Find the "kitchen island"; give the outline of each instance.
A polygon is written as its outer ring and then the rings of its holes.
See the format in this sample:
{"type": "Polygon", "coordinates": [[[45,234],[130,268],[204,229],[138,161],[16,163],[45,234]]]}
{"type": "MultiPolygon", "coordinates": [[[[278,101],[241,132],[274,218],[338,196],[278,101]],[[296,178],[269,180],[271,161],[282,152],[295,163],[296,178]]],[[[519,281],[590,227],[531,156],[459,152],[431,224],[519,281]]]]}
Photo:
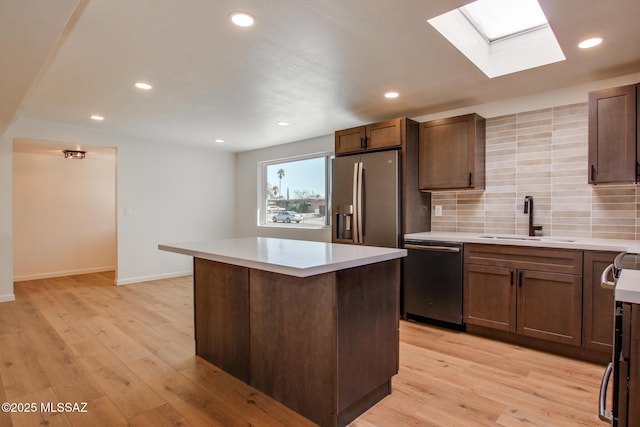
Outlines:
{"type": "Polygon", "coordinates": [[[398,372],[400,259],[406,255],[406,250],[257,237],[158,246],[162,250],[194,256],[194,301],[196,354],[225,371],[277,400],[321,426],[344,426],[391,392],[391,377],[398,372]]]}

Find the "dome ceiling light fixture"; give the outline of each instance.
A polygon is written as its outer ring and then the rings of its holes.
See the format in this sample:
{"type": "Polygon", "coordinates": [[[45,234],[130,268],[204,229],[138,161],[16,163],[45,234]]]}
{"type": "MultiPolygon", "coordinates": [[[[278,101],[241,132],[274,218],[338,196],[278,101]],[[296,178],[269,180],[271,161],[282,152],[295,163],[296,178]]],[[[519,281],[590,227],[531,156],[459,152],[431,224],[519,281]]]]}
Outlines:
{"type": "Polygon", "coordinates": [[[385,98],[387,98],[391,99],[399,97],[399,93],[397,92],[391,91],[384,94],[385,98]]]}
{"type": "Polygon", "coordinates": [[[64,155],[65,159],[84,159],[86,154],[86,151],[78,150],[63,150],[64,155]]]}

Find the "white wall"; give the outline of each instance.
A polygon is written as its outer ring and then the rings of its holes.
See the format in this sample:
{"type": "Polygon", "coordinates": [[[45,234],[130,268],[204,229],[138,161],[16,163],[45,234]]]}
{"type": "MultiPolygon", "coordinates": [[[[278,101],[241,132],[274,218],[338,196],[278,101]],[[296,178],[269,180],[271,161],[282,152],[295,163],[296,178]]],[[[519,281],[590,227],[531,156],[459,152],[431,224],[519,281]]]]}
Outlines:
{"type": "Polygon", "coordinates": [[[12,301],[15,299],[13,289],[13,259],[12,236],[12,144],[10,138],[0,137],[0,302],[12,301]]]}
{"type": "Polygon", "coordinates": [[[65,159],[60,151],[56,149],[55,153],[13,152],[13,233],[14,281],[114,270],[116,265],[116,166],[115,149],[108,156],[102,153],[79,160],[65,159]]]}
{"type": "MultiPolygon", "coordinates": [[[[192,262],[190,257],[159,251],[156,246],[160,243],[182,242],[215,238],[234,237],[235,219],[232,208],[235,203],[235,160],[233,154],[210,149],[160,143],[116,135],[112,133],[42,121],[20,118],[9,129],[2,144],[0,161],[9,163],[10,172],[11,140],[18,139],[47,140],[118,148],[117,181],[117,284],[125,284],[191,273],[192,262]]],[[[12,243],[11,226],[7,227],[5,212],[11,219],[11,172],[7,173],[1,168],[0,176],[3,199],[7,188],[7,203],[1,204],[0,231],[3,231],[0,253],[11,253],[12,243]]],[[[0,291],[12,296],[13,274],[2,274],[7,270],[1,269],[0,291]]]]}
{"type": "Polygon", "coordinates": [[[234,154],[219,151],[153,143],[136,142],[119,145],[118,154],[118,283],[122,284],[192,272],[192,258],[172,253],[157,251],[157,243],[173,243],[234,237],[235,223],[234,205],[236,192],[234,154]]]}
{"type": "Polygon", "coordinates": [[[261,203],[258,192],[259,173],[258,168],[258,162],[270,161],[317,153],[332,152],[334,147],[334,135],[327,135],[322,137],[266,148],[236,154],[236,174],[237,196],[235,210],[237,218],[236,231],[236,236],[253,236],[287,238],[331,242],[331,230],[327,228],[317,229],[308,229],[289,227],[257,226],[257,210],[261,203]]]}

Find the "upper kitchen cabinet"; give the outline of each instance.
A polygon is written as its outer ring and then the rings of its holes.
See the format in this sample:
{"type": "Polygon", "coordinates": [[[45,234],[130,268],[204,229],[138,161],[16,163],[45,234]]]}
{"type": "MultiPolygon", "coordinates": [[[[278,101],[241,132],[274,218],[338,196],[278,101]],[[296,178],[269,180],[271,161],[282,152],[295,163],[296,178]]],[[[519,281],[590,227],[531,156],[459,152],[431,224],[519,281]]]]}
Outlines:
{"type": "Polygon", "coordinates": [[[404,128],[404,117],[395,119],[338,131],[335,132],[335,154],[337,155],[376,150],[398,147],[399,149],[403,144],[405,135],[404,128]]]}
{"type": "Polygon", "coordinates": [[[429,231],[431,221],[430,214],[431,194],[418,191],[418,161],[419,123],[406,117],[394,119],[335,132],[335,153],[337,157],[353,154],[392,149],[399,151],[401,162],[400,176],[401,188],[401,234],[429,231]]]}
{"type": "Polygon", "coordinates": [[[426,192],[444,190],[485,189],[485,119],[475,113],[461,116],[425,122],[420,125],[419,138],[419,189],[426,192]]]}
{"type": "Polygon", "coordinates": [[[589,92],[589,150],[588,155],[589,159],[588,184],[631,183],[638,182],[638,127],[640,126],[637,90],[638,84],[589,92]]]}

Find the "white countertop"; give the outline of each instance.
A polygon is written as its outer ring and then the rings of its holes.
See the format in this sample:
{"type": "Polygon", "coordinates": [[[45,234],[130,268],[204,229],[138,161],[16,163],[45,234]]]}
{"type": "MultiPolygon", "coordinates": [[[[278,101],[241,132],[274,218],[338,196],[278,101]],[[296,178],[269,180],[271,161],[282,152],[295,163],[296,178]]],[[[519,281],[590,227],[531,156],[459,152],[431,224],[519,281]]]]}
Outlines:
{"type": "Polygon", "coordinates": [[[443,241],[469,243],[494,244],[521,246],[541,247],[604,251],[640,253],[640,242],[633,240],[599,239],[591,238],[580,238],[556,236],[539,236],[533,237],[514,235],[505,235],[486,233],[429,232],[405,234],[404,240],[430,241],[443,241]]]}
{"type": "Polygon", "coordinates": [[[157,249],[210,260],[283,274],[300,277],[305,277],[404,257],[408,252],[404,249],[399,249],[296,240],[258,237],[228,239],[172,244],[159,244],[157,249]]]}
{"type": "Polygon", "coordinates": [[[625,302],[640,304],[640,270],[623,269],[620,274],[617,280],[614,292],[615,300],[625,302]]]}

